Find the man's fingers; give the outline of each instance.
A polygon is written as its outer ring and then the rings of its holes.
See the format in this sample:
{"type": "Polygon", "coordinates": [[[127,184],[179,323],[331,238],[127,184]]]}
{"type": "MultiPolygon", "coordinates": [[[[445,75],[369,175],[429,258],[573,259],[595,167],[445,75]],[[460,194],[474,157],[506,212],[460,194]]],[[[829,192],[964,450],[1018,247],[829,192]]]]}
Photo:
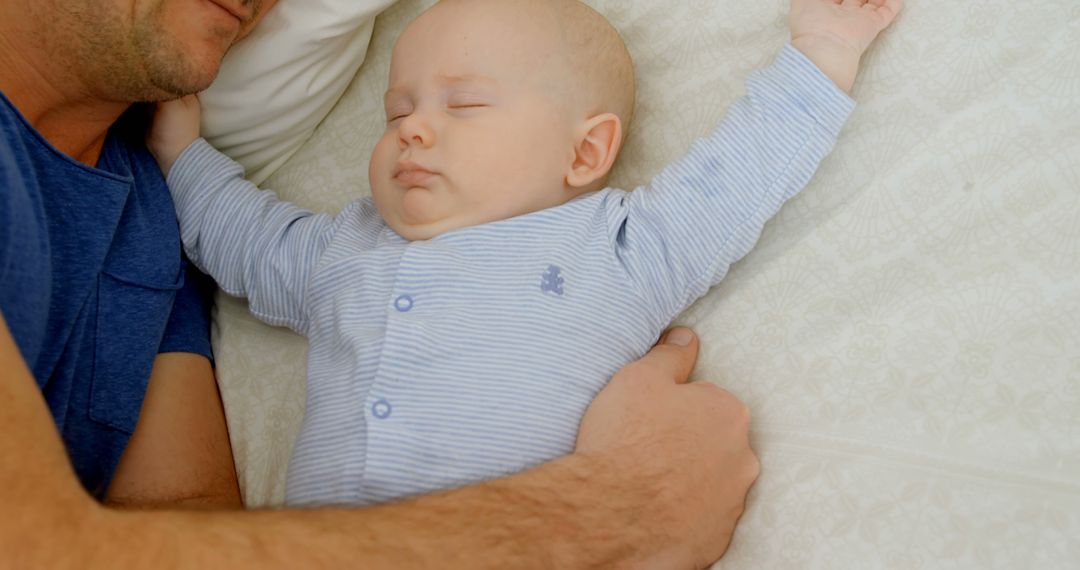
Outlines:
{"type": "Polygon", "coordinates": [[[696,362],[699,345],[698,337],[689,329],[684,327],[677,327],[665,333],[656,346],[637,363],[640,366],[647,368],[649,376],[673,381],[678,384],[686,383],[696,362]]]}

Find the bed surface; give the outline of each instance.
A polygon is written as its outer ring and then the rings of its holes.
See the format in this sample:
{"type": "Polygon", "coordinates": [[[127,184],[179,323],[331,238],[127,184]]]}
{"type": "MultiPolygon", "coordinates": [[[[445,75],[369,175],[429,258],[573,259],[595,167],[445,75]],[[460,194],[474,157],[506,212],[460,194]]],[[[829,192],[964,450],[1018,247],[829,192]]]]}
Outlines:
{"type": "MultiPolygon", "coordinates": [[[[948,2],[910,0],[901,20],[868,54],[853,94],[860,104],[837,146],[809,187],[771,222],[757,247],[722,284],[678,319],[700,333],[703,347],[695,378],[713,380],[747,401],[754,415],[752,438],[764,465],[731,549],[717,568],[1080,568],[1080,5],[1073,0],[948,2]]],[[[786,40],[786,0],[592,0],[625,36],[640,78],[638,117],[612,183],[624,189],[643,183],[710,129],[737,96],[749,71],[769,62],[786,40]]],[[[218,370],[244,495],[251,506],[280,504],[289,452],[303,412],[305,343],[294,334],[254,322],[242,302],[220,296],[214,334],[218,370]]],[[[264,185],[313,210],[335,211],[367,191],[367,158],[383,128],[382,95],[392,42],[405,24],[431,1],[403,0],[378,18],[367,60],[344,97],[311,139],[264,185]]]]}

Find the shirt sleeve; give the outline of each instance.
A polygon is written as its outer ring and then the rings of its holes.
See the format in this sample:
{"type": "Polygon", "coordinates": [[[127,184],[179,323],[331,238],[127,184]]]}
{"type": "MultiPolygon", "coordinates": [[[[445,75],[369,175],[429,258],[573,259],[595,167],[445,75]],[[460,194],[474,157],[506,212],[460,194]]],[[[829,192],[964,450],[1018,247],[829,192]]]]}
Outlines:
{"type": "Polygon", "coordinates": [[[183,261],[184,285],[177,293],[158,353],[182,352],[202,355],[213,361],[210,334],[212,296],[215,289],[213,281],[199,271],[185,257],[183,261]]]}
{"type": "Polygon", "coordinates": [[[0,132],[0,311],[15,342],[28,366],[33,368],[42,345],[48,337],[47,333],[49,304],[48,295],[41,292],[49,290],[49,260],[45,218],[40,208],[35,207],[33,196],[13,151],[0,132]]]}
{"type": "MultiPolygon", "coordinates": [[[[23,190],[25,185],[11,151],[6,142],[0,140],[0,186],[3,190],[0,194],[0,278],[6,277],[8,272],[17,265],[13,262],[19,245],[17,241],[19,234],[16,222],[23,213],[23,190]]],[[[0,280],[0,284],[6,284],[6,280],[0,280]]]]}
{"type": "Polygon", "coordinates": [[[787,44],[772,65],[754,73],[747,81],[747,94],[735,103],[711,135],[694,143],[686,156],[667,167],[647,185],[610,202],[615,207],[607,213],[617,260],[650,303],[655,303],[668,317],[678,314],[725,276],[730,266],[751,251],[767,221],[810,180],[822,159],[831,151],[842,128],[854,108],[854,102],[798,50],[787,44]]]}
{"type": "Polygon", "coordinates": [[[185,251],[192,263],[213,278],[224,291],[231,295],[247,298],[252,315],[274,326],[287,326],[301,333],[306,333],[306,291],[308,280],[333,234],[336,225],[332,216],[310,212],[290,203],[279,200],[273,192],[262,190],[243,178],[243,168],[200,138],[184,151],[170,170],[167,181],[176,206],[185,251]]]}

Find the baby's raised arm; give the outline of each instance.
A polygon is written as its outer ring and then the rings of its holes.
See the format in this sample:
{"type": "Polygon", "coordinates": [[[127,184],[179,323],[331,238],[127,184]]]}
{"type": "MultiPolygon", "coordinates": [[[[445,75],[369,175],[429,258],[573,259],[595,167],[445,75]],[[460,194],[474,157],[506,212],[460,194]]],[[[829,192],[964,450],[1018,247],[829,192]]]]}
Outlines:
{"type": "Polygon", "coordinates": [[[229,294],[247,298],[253,315],[271,324],[290,327],[302,333],[306,332],[306,289],[311,274],[337,226],[332,216],[314,213],[277,199],[273,193],[261,190],[245,179],[242,167],[218,152],[199,137],[199,103],[195,96],[159,104],[147,142],[167,180],[177,212],[184,249],[191,261],[211,277],[229,294]]]}
{"type": "Polygon", "coordinates": [[[747,82],[747,95],[735,103],[713,134],[695,143],[685,157],[667,167],[646,186],[609,202],[619,212],[609,217],[619,262],[647,299],[669,318],[676,315],[723,278],[730,266],[751,250],[766,222],[809,181],[823,159],[831,150],[855,103],[845,93],[851,86],[862,53],[879,32],[891,23],[900,7],[900,0],[793,0],[791,20],[793,38],[771,66],[753,73],[747,82]]]}

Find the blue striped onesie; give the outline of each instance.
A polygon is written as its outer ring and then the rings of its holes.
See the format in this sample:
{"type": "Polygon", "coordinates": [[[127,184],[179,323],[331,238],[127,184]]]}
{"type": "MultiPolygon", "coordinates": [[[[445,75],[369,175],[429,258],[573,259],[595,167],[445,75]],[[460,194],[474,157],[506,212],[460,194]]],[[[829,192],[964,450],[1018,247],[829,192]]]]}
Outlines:
{"type": "Polygon", "coordinates": [[[695,143],[685,157],[664,169],[652,182],[631,192],[609,188],[553,208],[442,234],[430,240],[409,242],[387,227],[368,198],[354,202],[336,216],[305,211],[245,182],[242,169],[201,140],[188,147],[168,174],[188,257],[230,294],[248,298],[253,315],[270,324],[289,327],[310,339],[306,412],[288,470],[286,500],[290,505],[371,504],[510,474],[571,452],[581,417],[595,395],[620,368],[645,354],[671,320],[725,276],[729,266],[750,251],[768,218],[807,183],[832,146],[855,104],[803,55],[788,44],[772,65],[750,76],[747,96],[736,102],[712,135],[695,143]]]}

